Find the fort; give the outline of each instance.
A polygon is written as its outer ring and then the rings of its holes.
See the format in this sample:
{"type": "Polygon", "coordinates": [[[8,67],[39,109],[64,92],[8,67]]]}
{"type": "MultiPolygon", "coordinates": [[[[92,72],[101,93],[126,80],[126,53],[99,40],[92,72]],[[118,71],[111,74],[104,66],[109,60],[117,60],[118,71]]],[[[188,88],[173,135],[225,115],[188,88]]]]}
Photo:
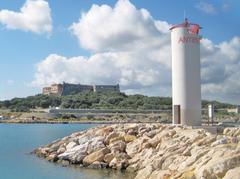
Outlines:
{"type": "Polygon", "coordinates": [[[49,95],[64,96],[79,93],[85,91],[102,92],[113,91],[120,92],[120,89],[119,84],[115,85],[90,85],[76,84],[72,84],[63,82],[63,84],[53,84],[49,87],[44,87],[43,90],[43,94],[45,95],[49,95]]]}

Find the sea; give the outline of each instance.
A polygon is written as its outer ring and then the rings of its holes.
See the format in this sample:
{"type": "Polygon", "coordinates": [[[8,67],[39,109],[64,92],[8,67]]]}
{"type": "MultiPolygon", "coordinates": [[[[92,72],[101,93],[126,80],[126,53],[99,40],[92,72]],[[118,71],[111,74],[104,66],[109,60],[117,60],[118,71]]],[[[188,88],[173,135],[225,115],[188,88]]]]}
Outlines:
{"type": "Polygon", "coordinates": [[[133,178],[133,176],[129,174],[122,172],[109,169],[91,169],[76,167],[70,167],[72,166],[64,167],[57,164],[51,163],[43,159],[39,158],[32,154],[30,154],[34,149],[38,147],[43,146],[55,140],[66,136],[71,134],[71,133],[87,129],[97,125],[85,124],[0,124],[0,179],[123,179],[121,178],[128,179],[133,178]]]}

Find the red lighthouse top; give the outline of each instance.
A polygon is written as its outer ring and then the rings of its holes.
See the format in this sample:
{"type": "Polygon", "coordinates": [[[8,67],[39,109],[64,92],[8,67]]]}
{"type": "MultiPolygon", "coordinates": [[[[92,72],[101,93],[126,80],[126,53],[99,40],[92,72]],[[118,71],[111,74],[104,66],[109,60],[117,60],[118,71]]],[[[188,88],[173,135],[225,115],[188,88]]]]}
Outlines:
{"type": "Polygon", "coordinates": [[[184,27],[188,28],[189,32],[191,32],[193,34],[198,34],[200,29],[203,27],[200,27],[200,25],[192,23],[189,23],[187,18],[185,18],[185,21],[183,23],[172,26],[170,29],[171,30],[176,29],[174,28],[184,27]]]}

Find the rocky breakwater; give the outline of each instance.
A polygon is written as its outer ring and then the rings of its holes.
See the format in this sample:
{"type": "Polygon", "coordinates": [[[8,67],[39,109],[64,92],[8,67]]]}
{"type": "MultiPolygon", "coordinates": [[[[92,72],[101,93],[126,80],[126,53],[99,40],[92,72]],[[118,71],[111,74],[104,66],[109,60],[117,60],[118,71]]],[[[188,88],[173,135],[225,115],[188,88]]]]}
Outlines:
{"type": "Polygon", "coordinates": [[[65,165],[74,165],[95,168],[110,168],[118,170],[124,170],[137,173],[135,179],[180,178],[202,179],[207,178],[222,178],[226,179],[233,178],[240,178],[240,128],[225,128],[223,135],[214,135],[209,133],[202,129],[193,129],[189,127],[157,124],[118,124],[120,125],[102,126],[84,131],[75,133],[62,139],[53,142],[43,147],[38,148],[34,152],[37,156],[46,158],[47,160],[65,165]]]}

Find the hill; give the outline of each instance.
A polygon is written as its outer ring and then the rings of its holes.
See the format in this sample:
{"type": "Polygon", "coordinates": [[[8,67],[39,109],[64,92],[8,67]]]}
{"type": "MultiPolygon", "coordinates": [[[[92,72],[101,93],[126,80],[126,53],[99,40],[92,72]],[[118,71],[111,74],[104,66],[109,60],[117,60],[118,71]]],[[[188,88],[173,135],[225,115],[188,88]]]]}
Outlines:
{"type": "MultiPolygon", "coordinates": [[[[15,98],[11,100],[0,101],[0,108],[5,109],[9,109],[16,112],[26,112],[30,110],[38,107],[43,108],[55,107],[70,108],[99,109],[139,109],[171,109],[172,101],[171,97],[150,97],[142,95],[127,95],[123,93],[115,92],[101,92],[97,93],[93,92],[83,92],[77,94],[65,96],[50,96],[39,94],[40,95],[31,96],[24,98],[15,98]]],[[[208,103],[213,102],[217,108],[230,108],[235,106],[233,105],[219,102],[215,101],[210,101],[202,100],[202,107],[206,108],[208,103]]]]}

